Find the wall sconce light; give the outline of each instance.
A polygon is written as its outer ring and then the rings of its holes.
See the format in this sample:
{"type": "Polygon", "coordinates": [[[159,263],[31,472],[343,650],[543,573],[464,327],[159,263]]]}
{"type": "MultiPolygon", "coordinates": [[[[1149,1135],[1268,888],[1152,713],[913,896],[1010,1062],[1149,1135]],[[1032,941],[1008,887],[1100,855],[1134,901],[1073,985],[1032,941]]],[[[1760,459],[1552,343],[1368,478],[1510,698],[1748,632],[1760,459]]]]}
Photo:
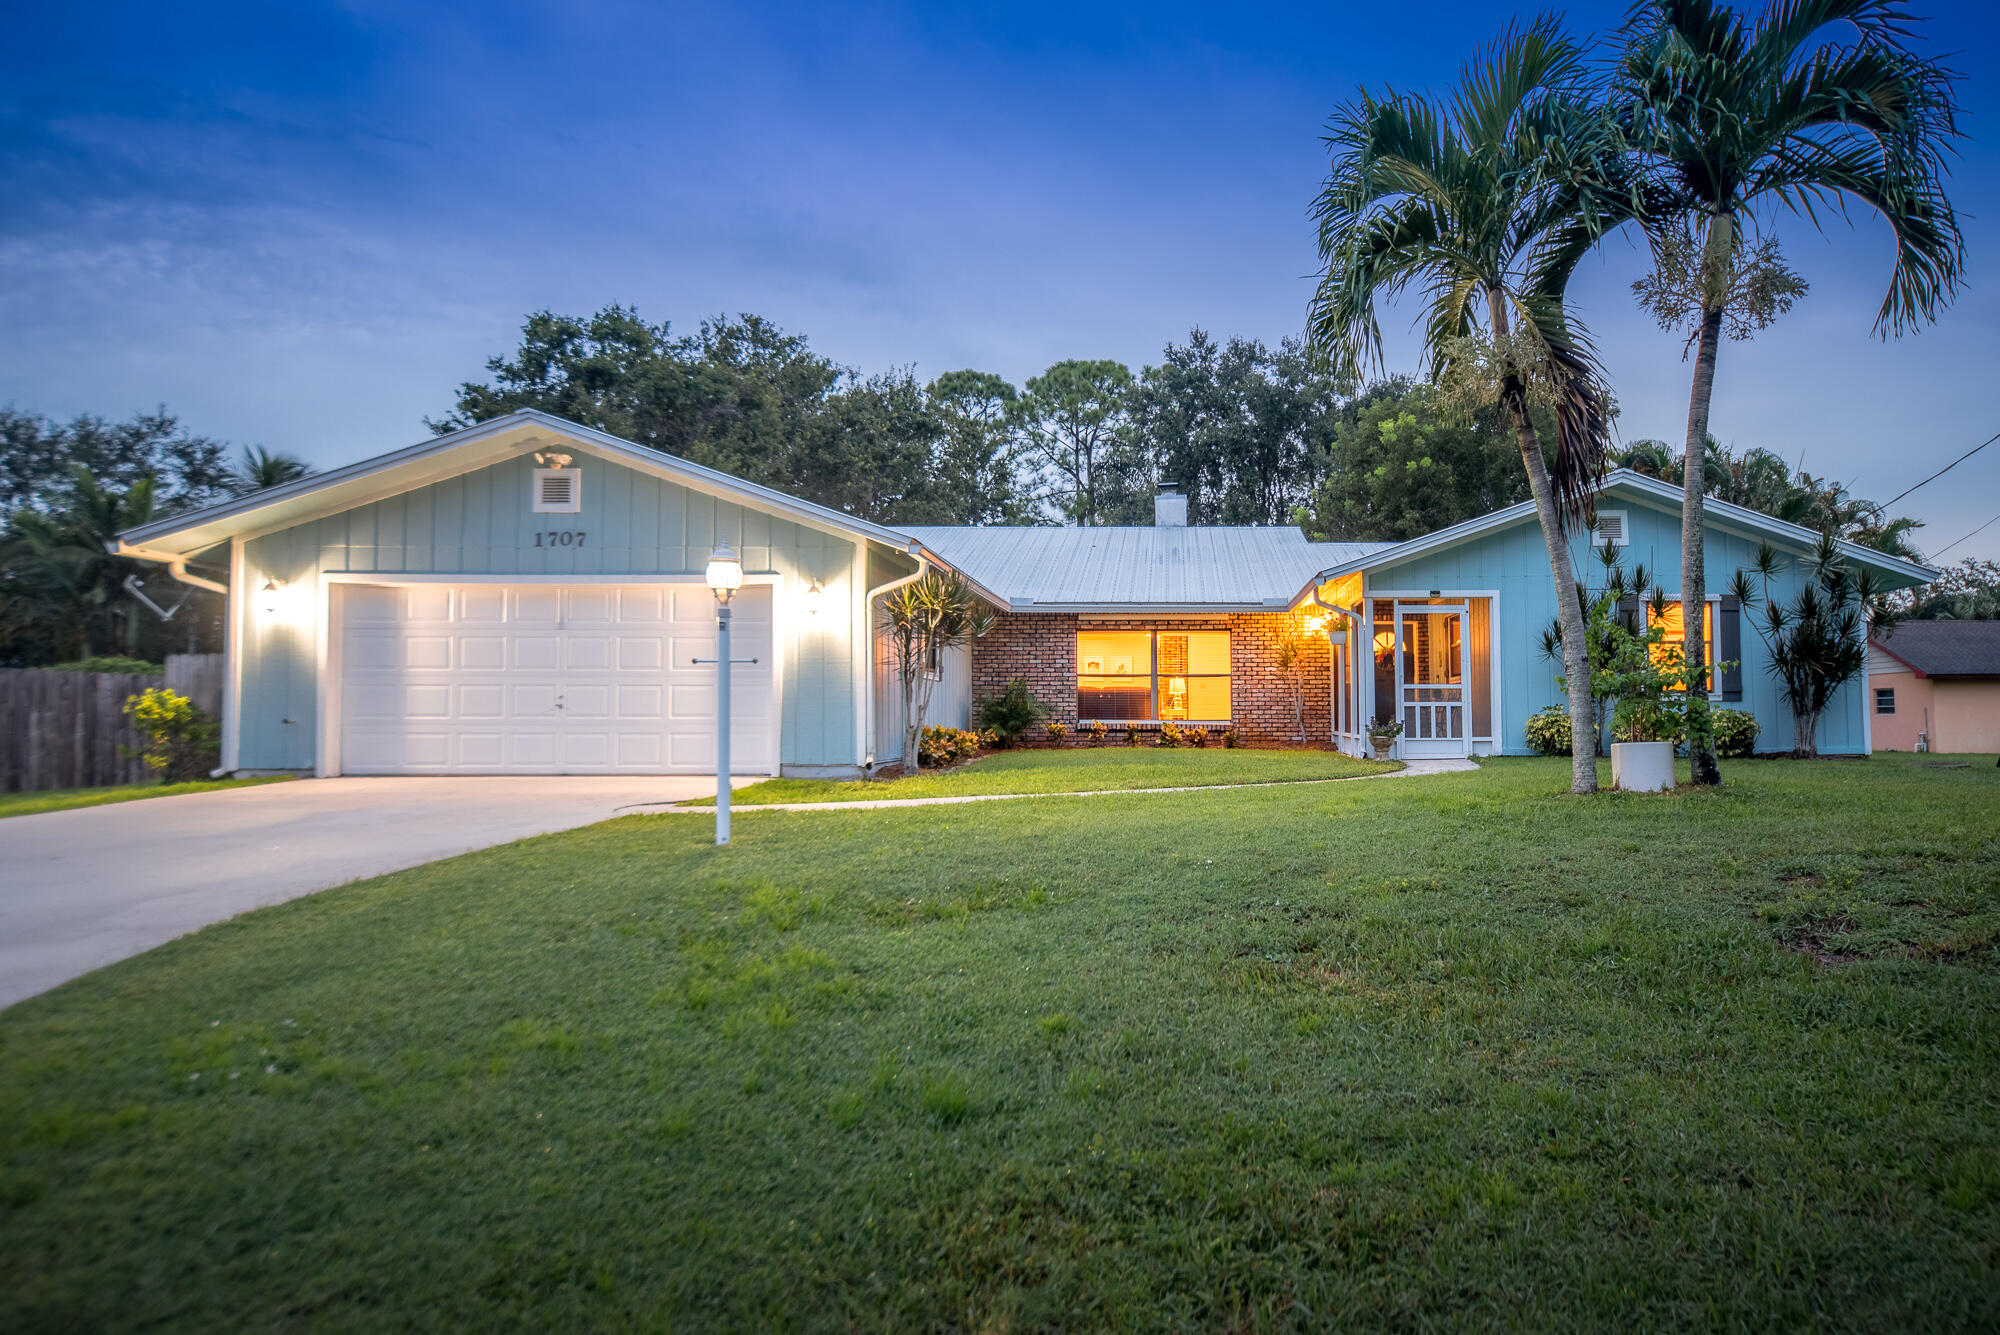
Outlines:
{"type": "Polygon", "coordinates": [[[809,615],[818,615],[823,599],[823,586],[817,578],[813,578],[802,595],[804,608],[809,615]]]}
{"type": "Polygon", "coordinates": [[[283,581],[271,577],[262,587],[260,595],[260,608],[266,616],[275,615],[278,611],[284,586],[283,581]]]}

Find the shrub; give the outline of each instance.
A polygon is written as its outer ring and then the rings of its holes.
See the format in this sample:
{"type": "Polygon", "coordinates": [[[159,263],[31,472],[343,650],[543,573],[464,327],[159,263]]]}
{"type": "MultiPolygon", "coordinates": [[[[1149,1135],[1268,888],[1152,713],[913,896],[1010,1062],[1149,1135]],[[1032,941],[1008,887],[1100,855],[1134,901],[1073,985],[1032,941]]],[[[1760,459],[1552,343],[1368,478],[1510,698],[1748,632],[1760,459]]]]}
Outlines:
{"type": "Polygon", "coordinates": [[[1025,678],[1015,677],[1000,695],[981,700],[978,711],[980,725],[996,734],[996,745],[1004,748],[1013,746],[1021,735],[1050,711],[1032,695],[1025,678]]]}
{"type": "Polygon", "coordinates": [[[1198,726],[1190,726],[1183,729],[1183,741],[1185,745],[1195,748],[1205,748],[1210,735],[1206,728],[1198,726]]]}
{"type": "Polygon", "coordinates": [[[1058,747],[1062,746],[1069,730],[1066,724],[1059,720],[1050,722],[1046,726],[1046,731],[1053,744],[1058,747]]]}
{"type": "Polygon", "coordinates": [[[1154,744],[1159,748],[1170,749],[1177,748],[1184,744],[1184,730],[1176,723],[1170,720],[1163,723],[1158,733],[1154,744]]]}
{"type": "Polygon", "coordinates": [[[1107,725],[1101,720],[1092,720],[1084,730],[1088,735],[1092,744],[1101,746],[1105,743],[1108,733],[1107,725]]]}
{"type": "Polygon", "coordinates": [[[1711,711],[1709,716],[1718,752],[1722,757],[1743,758],[1752,756],[1760,728],[1753,714],[1745,710],[1718,708],[1711,711]]]}
{"type": "Polygon", "coordinates": [[[182,694],[167,688],[152,688],[126,699],[123,710],[144,742],[139,748],[120,748],[126,755],[139,757],[147,767],[169,783],[201,779],[218,764],[218,725],[182,694]]]}
{"type": "Polygon", "coordinates": [[[1238,749],[1241,744],[1237,730],[1233,726],[1226,729],[1220,734],[1221,744],[1225,749],[1238,749]]]}
{"type": "Polygon", "coordinates": [[[1139,744],[1142,730],[1137,723],[1127,723],[1123,725],[1123,730],[1127,744],[1135,746],[1139,744]]]}
{"type": "Polygon", "coordinates": [[[1525,725],[1526,738],[1531,748],[1539,754],[1551,756],[1570,754],[1572,742],[1569,716],[1565,708],[1558,706],[1549,706],[1530,716],[1525,725]]]}
{"type": "Polygon", "coordinates": [[[102,673],[159,676],[164,674],[164,665],[137,658],[114,656],[96,656],[68,662],[50,665],[46,670],[83,673],[102,673]]]}
{"type": "Polygon", "coordinates": [[[976,755],[983,745],[982,734],[952,727],[930,726],[923,730],[919,746],[920,764],[925,767],[942,767],[961,762],[976,755]]]}

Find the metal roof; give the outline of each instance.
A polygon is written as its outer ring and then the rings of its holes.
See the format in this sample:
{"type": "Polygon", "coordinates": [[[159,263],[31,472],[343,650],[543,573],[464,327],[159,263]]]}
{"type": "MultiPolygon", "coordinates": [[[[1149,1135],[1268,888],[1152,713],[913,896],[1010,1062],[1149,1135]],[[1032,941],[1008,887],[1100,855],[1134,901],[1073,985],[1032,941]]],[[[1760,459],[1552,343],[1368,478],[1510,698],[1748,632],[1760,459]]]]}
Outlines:
{"type": "Polygon", "coordinates": [[[909,526],[906,531],[939,557],[1017,607],[1073,611],[1240,610],[1288,606],[1317,571],[1362,557],[1390,543],[1310,543],[1296,527],[1153,526],[1135,527],[977,527],[909,526]]]}
{"type": "Polygon", "coordinates": [[[1899,622],[1889,634],[1873,637],[1873,643],[1925,676],[2000,676],[2000,621],[1927,620],[1899,622]]]}

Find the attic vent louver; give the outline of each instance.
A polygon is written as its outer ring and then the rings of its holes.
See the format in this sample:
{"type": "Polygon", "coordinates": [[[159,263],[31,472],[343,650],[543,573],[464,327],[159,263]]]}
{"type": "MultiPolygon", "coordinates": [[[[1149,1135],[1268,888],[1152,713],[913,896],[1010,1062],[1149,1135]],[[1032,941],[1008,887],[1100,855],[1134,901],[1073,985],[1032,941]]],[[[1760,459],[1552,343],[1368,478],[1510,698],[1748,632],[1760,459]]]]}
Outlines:
{"type": "Polygon", "coordinates": [[[580,513],[581,491],[580,469],[534,469],[531,497],[531,512],[536,513],[580,513]]]}
{"type": "Polygon", "coordinates": [[[1596,537],[1596,546],[1626,546],[1630,541],[1627,512],[1599,510],[1596,515],[1598,526],[1596,537]]]}

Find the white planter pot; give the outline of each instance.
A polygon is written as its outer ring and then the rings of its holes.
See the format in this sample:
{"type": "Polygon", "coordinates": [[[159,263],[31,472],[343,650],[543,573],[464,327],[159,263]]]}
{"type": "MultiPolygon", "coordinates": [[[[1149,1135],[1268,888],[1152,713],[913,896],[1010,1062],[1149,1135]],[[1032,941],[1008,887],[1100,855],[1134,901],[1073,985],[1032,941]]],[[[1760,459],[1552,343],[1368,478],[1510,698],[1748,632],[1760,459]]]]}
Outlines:
{"type": "Polygon", "coordinates": [[[1389,761],[1393,759],[1393,752],[1395,743],[1393,739],[1385,743],[1371,739],[1371,750],[1374,759],[1378,761],[1389,761]]]}
{"type": "Polygon", "coordinates": [[[1674,759],[1674,743],[1667,741],[1614,743],[1611,747],[1611,763],[1614,788],[1625,791],[1656,792],[1670,790],[1675,784],[1674,759]]]}

